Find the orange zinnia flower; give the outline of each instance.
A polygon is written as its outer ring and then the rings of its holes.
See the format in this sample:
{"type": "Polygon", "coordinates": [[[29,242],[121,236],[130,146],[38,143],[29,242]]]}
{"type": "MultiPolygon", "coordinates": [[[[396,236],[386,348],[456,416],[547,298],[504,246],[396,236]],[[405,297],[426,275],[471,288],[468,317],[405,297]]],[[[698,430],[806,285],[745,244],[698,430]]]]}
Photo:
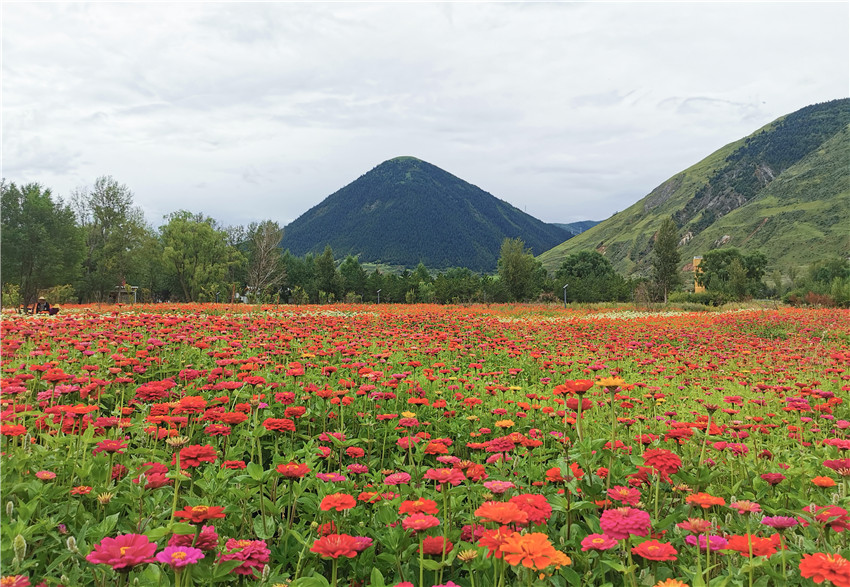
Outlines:
{"type": "Polygon", "coordinates": [[[826,488],[835,486],[836,482],[830,477],[824,476],[818,476],[812,479],[812,483],[819,487],[826,488]]]}
{"type": "Polygon", "coordinates": [[[570,559],[555,549],[548,539],[547,535],[543,533],[532,533],[526,534],[514,533],[505,540],[501,547],[501,551],[506,561],[513,566],[520,565],[537,570],[542,570],[549,566],[555,565],[559,567],[571,563],[570,559]]]}
{"type": "Polygon", "coordinates": [[[725,505],[725,500],[720,497],[716,497],[704,492],[694,494],[690,495],[686,498],[686,502],[701,506],[702,508],[707,509],[715,505],[725,505]]]}
{"type": "Polygon", "coordinates": [[[528,521],[528,514],[520,509],[516,504],[508,502],[496,502],[490,501],[483,504],[473,513],[477,516],[483,518],[488,521],[504,524],[518,523],[523,524],[528,521]]]}

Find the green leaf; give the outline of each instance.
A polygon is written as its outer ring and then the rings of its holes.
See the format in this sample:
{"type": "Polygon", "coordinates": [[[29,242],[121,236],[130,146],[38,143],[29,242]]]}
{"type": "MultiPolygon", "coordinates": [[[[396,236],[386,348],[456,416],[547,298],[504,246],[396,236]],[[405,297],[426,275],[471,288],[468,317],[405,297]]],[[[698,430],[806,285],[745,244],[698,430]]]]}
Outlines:
{"type": "Polygon", "coordinates": [[[267,516],[265,519],[265,529],[262,524],[264,520],[262,516],[254,517],[253,524],[255,534],[260,538],[265,540],[274,536],[276,529],[275,520],[267,516]]]}
{"type": "Polygon", "coordinates": [[[312,576],[310,577],[302,577],[296,580],[291,583],[291,587],[330,587],[329,582],[324,577],[318,576],[312,576]]]}
{"type": "Polygon", "coordinates": [[[258,482],[262,480],[263,472],[263,468],[259,464],[251,462],[246,466],[245,470],[252,479],[258,482]]]}
{"type": "Polygon", "coordinates": [[[119,514],[117,513],[106,517],[101,522],[96,528],[98,533],[102,536],[108,536],[116,526],[118,521],[119,514]]]}
{"type": "Polygon", "coordinates": [[[444,566],[440,561],[425,559],[422,562],[423,567],[429,570],[434,571],[438,570],[444,566]]]}
{"type": "Polygon", "coordinates": [[[373,568],[371,573],[370,580],[370,587],[385,587],[385,583],[384,578],[382,574],[379,569],[373,568]]]}

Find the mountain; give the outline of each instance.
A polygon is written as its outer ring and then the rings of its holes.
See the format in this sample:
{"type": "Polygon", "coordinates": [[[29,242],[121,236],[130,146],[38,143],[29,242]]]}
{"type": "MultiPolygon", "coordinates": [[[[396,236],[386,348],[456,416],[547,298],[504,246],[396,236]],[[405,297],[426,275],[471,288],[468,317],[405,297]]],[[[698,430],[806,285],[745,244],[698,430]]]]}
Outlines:
{"type": "Polygon", "coordinates": [[[575,236],[587,230],[600,223],[599,221],[586,220],[563,224],[564,223],[552,223],[556,226],[568,232],[571,236],[575,236]]]}
{"type": "Polygon", "coordinates": [[[398,157],[384,162],[333,194],[286,226],[281,246],[299,257],[309,252],[320,254],[329,243],[337,258],[357,254],[361,262],[377,262],[414,267],[420,262],[431,268],[465,267],[482,272],[495,270],[503,238],[521,238],[534,254],[541,254],[570,236],[562,229],[541,221],[469,183],[431,164],[413,157],[398,157]]]}
{"type": "Polygon", "coordinates": [[[745,252],[760,250],[767,256],[770,267],[783,269],[837,256],[850,256],[850,114],[850,98],[809,106],[780,118],[742,139],[723,147],[695,165],[673,176],[632,206],[539,256],[547,270],[555,271],[568,255],[584,250],[596,250],[604,254],[621,273],[647,275],[654,236],[663,219],[671,216],[677,222],[682,239],[679,247],[684,268],[689,268],[692,257],[720,247],[736,247],[745,252]]]}

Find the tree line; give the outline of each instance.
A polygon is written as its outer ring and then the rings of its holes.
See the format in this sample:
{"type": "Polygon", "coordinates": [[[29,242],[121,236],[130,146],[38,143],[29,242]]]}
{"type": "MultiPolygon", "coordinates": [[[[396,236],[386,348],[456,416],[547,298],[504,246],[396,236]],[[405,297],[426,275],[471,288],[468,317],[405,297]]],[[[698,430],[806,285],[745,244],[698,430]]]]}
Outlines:
{"type": "MultiPolygon", "coordinates": [[[[412,303],[496,303],[520,301],[579,302],[651,300],[666,301],[668,296],[682,289],[683,277],[677,245],[679,237],[675,222],[666,218],[655,237],[650,277],[626,278],[616,272],[610,262],[598,251],[584,251],[568,256],[553,275],[548,272],[520,239],[505,239],[501,246],[496,274],[480,274],[462,266],[433,273],[421,263],[413,271],[388,272],[366,267],[353,255],[337,261],[330,245],[319,255],[296,256],[280,247],[284,228],[270,219],[243,226],[223,226],[204,214],[180,210],[164,216],[164,224],[155,229],[148,225],[129,188],[108,176],[97,179],[92,186],[75,190],[67,201],[53,196],[50,190],[34,182],[20,186],[2,181],[2,252],[0,270],[4,305],[31,304],[42,294],[52,303],[115,301],[135,288],[136,301],[303,303],[363,302],[412,303]]],[[[766,261],[763,254],[743,255],[732,248],[709,252],[703,261],[699,278],[709,291],[733,299],[761,294],[766,261]]]]}

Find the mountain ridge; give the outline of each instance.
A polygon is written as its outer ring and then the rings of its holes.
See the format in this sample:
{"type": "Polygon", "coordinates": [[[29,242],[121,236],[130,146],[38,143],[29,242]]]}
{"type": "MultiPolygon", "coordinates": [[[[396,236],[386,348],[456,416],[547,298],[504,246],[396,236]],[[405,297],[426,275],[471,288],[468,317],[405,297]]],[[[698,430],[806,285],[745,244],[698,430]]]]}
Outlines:
{"type": "Polygon", "coordinates": [[[376,262],[414,267],[420,262],[431,268],[465,267],[478,271],[494,271],[503,238],[520,238],[537,255],[570,237],[564,229],[542,222],[508,203],[432,164],[412,156],[401,156],[385,161],[327,197],[286,226],[281,246],[296,255],[320,252],[329,244],[337,258],[355,254],[362,262],[376,262]]]}
{"type": "Polygon", "coordinates": [[[639,275],[648,274],[654,235],[664,217],[673,217],[680,229],[680,252],[685,269],[692,257],[720,247],[735,246],[745,251],[764,247],[772,267],[803,264],[832,256],[850,254],[850,238],[840,230],[850,219],[850,175],[846,133],[850,122],[850,99],[841,99],[806,107],[776,119],[749,135],[726,145],[657,186],[648,195],[587,231],[553,248],[538,257],[549,271],[554,271],[568,255],[584,250],[596,250],[604,254],[621,273],[639,275]],[[827,210],[831,216],[806,214],[804,208],[790,209],[816,187],[818,204],[807,204],[809,210],[827,210]],[[765,205],[771,195],[792,202],[780,210],[765,205]],[[763,236],[769,233],[785,242],[781,247],[775,247],[763,236]],[[808,250],[806,259],[795,251],[808,250]]]}

